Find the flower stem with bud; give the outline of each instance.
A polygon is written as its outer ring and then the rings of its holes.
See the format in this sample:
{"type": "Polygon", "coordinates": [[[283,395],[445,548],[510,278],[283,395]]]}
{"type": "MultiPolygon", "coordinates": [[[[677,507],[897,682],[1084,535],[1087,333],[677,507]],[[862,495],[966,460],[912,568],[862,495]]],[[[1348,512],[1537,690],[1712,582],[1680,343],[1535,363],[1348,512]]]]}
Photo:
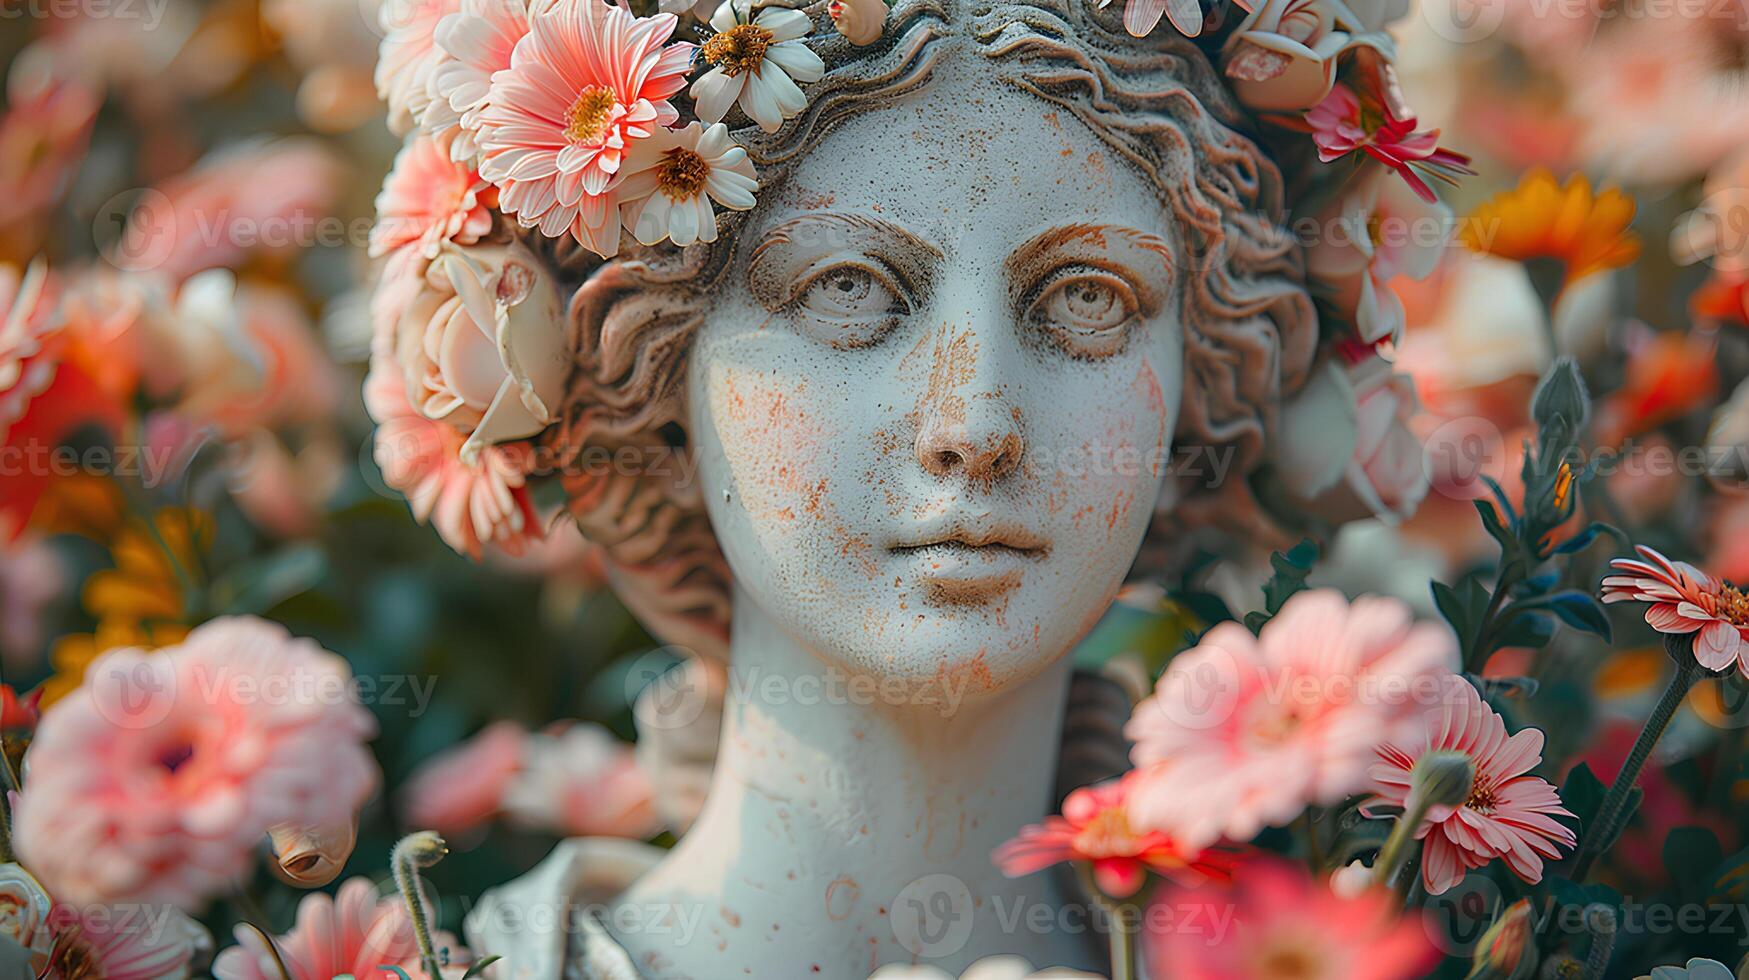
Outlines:
{"type": "Polygon", "coordinates": [[[419,831],[402,838],[392,850],[391,865],[398,889],[408,910],[417,942],[422,968],[431,980],[441,980],[441,966],[433,947],[423,899],[419,870],[434,865],[447,854],[447,845],[439,835],[430,831],[419,831]]]}
{"type": "Polygon", "coordinates": [[[1471,760],[1462,753],[1443,751],[1429,754],[1416,763],[1411,775],[1412,781],[1408,806],[1382,847],[1375,865],[1377,883],[1385,887],[1393,887],[1404,864],[1412,854],[1411,841],[1433,806],[1459,806],[1468,798],[1475,775],[1475,767],[1471,760]]]}

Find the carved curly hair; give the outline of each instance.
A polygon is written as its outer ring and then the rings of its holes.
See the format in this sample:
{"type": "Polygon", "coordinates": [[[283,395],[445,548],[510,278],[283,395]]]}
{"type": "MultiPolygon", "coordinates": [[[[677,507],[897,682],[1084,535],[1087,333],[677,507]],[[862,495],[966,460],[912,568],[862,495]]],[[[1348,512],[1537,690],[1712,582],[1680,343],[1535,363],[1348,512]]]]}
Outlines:
{"type": "MultiPolygon", "coordinates": [[[[987,59],[1002,83],[1019,87],[1074,116],[1145,176],[1175,217],[1191,268],[1182,295],[1185,383],[1176,439],[1181,446],[1232,447],[1233,473],[1243,475],[1257,467],[1282,399],[1300,389],[1312,363],[1318,332],[1298,244],[1288,230],[1281,171],[1247,132],[1250,126],[1201,47],[1166,28],[1140,40],[1123,32],[1120,9],[1101,10],[1090,0],[961,0],[899,0],[880,43],[859,49],[832,31],[822,0],[804,9],[817,23],[812,45],[828,66],[825,77],[807,87],[807,110],[770,135],[735,114],[727,119],[769,188],[841,121],[900,98],[927,83],[940,59],[965,55],[987,59]]],[[[712,289],[723,280],[744,215],[729,214],[714,245],[632,247],[606,263],[569,240],[523,233],[572,293],[568,314],[577,359],[560,423],[548,431],[543,448],[568,494],[568,507],[586,536],[606,549],[612,583],[635,614],[662,639],[720,657],[726,650],[730,576],[695,487],[681,484],[673,467],[578,466],[584,459],[663,460],[685,445],[685,377],[689,349],[712,289]]],[[[1225,503],[1251,501],[1242,479],[1218,490],[1225,503]]],[[[1198,488],[1186,485],[1163,501],[1196,496],[1198,488]]]]}

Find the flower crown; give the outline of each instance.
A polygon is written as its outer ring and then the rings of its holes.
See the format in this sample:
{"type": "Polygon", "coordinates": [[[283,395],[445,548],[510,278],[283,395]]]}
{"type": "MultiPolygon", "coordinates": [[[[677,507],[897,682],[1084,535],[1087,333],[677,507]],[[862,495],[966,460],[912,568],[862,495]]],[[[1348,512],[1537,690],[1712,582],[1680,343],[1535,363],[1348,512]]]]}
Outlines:
{"type": "MultiPolygon", "coordinates": [[[[665,0],[644,15],[603,0],[389,0],[376,80],[394,129],[408,137],[378,199],[371,255],[386,260],[375,303],[377,355],[419,364],[396,385],[374,374],[366,395],[374,418],[399,440],[377,454],[390,484],[407,492],[420,519],[432,518],[451,545],[474,555],[489,541],[515,551],[536,529],[525,479],[536,470],[530,440],[556,421],[571,358],[558,295],[539,261],[523,246],[493,233],[510,221],[549,239],[570,240],[604,260],[616,256],[626,234],[644,246],[686,247],[717,241],[719,211],[744,211],[756,205],[760,174],[725,120],[734,112],[770,134],[808,107],[808,87],[827,71],[812,45],[823,37],[808,11],[749,0],[725,0],[704,18],[687,0],[665,0]],[[430,319],[415,351],[392,325],[411,306],[430,319]],[[674,39],[685,24],[699,42],[674,39]]],[[[1237,100],[1254,113],[1265,143],[1308,162],[1296,221],[1314,221],[1307,263],[1331,366],[1324,384],[1341,386],[1357,401],[1380,384],[1402,392],[1378,358],[1400,335],[1404,311],[1387,284],[1396,275],[1428,275],[1452,223],[1429,183],[1468,174],[1468,158],[1438,146],[1438,132],[1420,132],[1394,81],[1395,44],[1384,28],[1407,12],[1408,0],[1232,0],[1126,0],[1122,24],[1131,36],[1171,30],[1192,38],[1223,71],[1237,100]],[[1420,221],[1443,229],[1430,249],[1427,233],[1407,234],[1420,221]]],[[[831,28],[855,46],[880,45],[888,32],[886,0],[829,0],[831,28]]],[[[1321,460],[1278,460],[1309,499],[1341,479],[1321,460]]],[[[1374,492],[1366,502],[1373,511],[1398,509],[1374,492]]]]}

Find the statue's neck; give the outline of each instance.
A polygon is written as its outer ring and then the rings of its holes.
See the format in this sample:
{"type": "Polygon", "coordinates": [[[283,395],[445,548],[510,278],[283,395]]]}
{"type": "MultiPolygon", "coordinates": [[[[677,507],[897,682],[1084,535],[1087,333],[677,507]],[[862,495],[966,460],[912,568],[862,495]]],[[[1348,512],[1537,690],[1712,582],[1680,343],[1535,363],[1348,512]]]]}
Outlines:
{"type": "Polygon", "coordinates": [[[923,961],[958,971],[981,956],[1014,951],[1042,965],[1079,965],[1085,938],[1031,928],[1026,915],[1057,914],[1048,875],[1008,880],[991,863],[991,850],[1048,812],[1068,671],[1066,660],[1016,688],[967,700],[948,682],[903,692],[830,666],[780,630],[744,595],[737,595],[724,731],[709,799],[697,821],[671,855],[624,898],[629,905],[672,902],[676,914],[697,916],[690,943],[679,937],[621,935],[651,976],[787,976],[864,977],[877,965],[923,961]],[[974,906],[971,934],[961,946],[946,928],[968,894],[974,906]],[[940,957],[915,957],[894,931],[934,942],[940,957]]]}

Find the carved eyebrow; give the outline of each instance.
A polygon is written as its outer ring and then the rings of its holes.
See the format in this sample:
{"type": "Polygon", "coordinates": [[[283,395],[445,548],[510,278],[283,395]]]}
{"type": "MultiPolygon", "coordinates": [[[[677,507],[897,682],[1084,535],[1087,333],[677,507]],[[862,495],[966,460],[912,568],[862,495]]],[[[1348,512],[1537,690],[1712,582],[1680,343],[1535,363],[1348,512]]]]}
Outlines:
{"type": "Polygon", "coordinates": [[[1016,249],[1004,263],[1005,270],[1017,290],[1024,293],[1051,271],[1069,261],[1078,261],[1109,269],[1116,266],[1144,277],[1136,285],[1145,295],[1141,297],[1145,305],[1154,306],[1170,288],[1176,263],[1172,245],[1161,236],[1119,225],[1070,224],[1051,228],[1033,237],[1016,249]]]}
{"type": "Polygon", "coordinates": [[[794,285],[811,269],[821,267],[835,257],[849,258],[860,255],[874,255],[891,267],[908,289],[925,290],[943,254],[939,248],[892,222],[866,214],[843,212],[821,212],[801,215],[785,221],[771,229],[752,252],[747,272],[750,288],[756,299],[769,309],[777,309],[789,300],[794,285]]]}

